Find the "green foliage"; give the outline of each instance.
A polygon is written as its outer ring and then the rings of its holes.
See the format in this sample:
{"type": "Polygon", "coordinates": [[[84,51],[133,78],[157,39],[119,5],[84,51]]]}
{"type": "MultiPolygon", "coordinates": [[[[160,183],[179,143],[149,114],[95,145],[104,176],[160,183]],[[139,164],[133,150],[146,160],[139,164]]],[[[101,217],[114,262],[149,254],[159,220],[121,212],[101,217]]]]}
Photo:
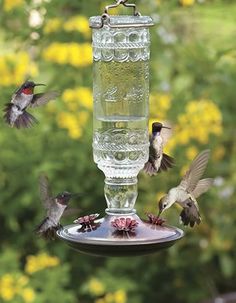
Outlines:
{"type": "MultiPolygon", "coordinates": [[[[190,137],[184,144],[175,143],[171,150],[178,164],[172,171],[152,178],[140,174],[137,207],[139,213],[143,215],[146,210],[156,211],[157,196],[179,182],[181,169],[192,160],[187,155],[194,149],[198,151],[208,147],[212,148],[212,155],[206,175],[210,177],[217,177],[217,185],[199,199],[203,222],[194,229],[185,228],[186,236],[172,248],[155,255],[144,257],[102,259],[79,254],[71,250],[59,241],[49,243],[37,238],[32,231],[44,215],[39,199],[37,181],[41,171],[47,172],[55,193],[65,190],[83,193],[83,197],[72,203],[81,209],[81,215],[93,212],[103,213],[105,202],[103,195],[103,176],[93,163],[91,142],[92,138],[92,114],[88,104],[81,104],[74,112],[66,101],[65,90],[70,89],[75,90],[79,87],[92,88],[92,65],[88,62],[84,67],[80,57],[64,62],[62,57],[47,59],[46,50],[54,42],[65,44],[72,52],[71,41],[86,47],[85,43],[90,43],[90,37],[86,30],[67,30],[63,27],[68,20],[78,15],[87,17],[100,14],[105,3],[98,0],[85,0],[77,1],[61,0],[47,1],[1,0],[0,5],[0,71],[1,107],[8,101],[20,80],[29,77],[36,81],[47,83],[47,90],[55,89],[61,92],[61,97],[52,104],[33,112],[40,123],[29,130],[10,129],[1,119],[0,147],[0,218],[1,226],[0,239],[1,243],[0,258],[0,302],[63,302],[104,303],[108,302],[125,303],[161,302],[196,303],[217,293],[235,291],[236,270],[235,227],[236,222],[235,193],[234,188],[236,181],[235,110],[236,55],[235,50],[235,15],[236,7],[234,1],[198,1],[189,6],[180,5],[185,1],[166,1],[148,0],[136,1],[142,14],[152,14],[158,25],[151,30],[152,43],[151,58],[151,93],[171,98],[170,105],[164,117],[178,126],[180,116],[194,100],[209,100],[219,109],[223,119],[222,134],[211,133],[205,142],[190,137]],[[61,264],[50,268],[46,267],[31,274],[26,272],[27,256],[33,255],[37,256],[41,251],[59,257],[61,264]],[[1,284],[19,280],[23,276],[29,279],[22,289],[31,288],[27,291],[16,292],[8,283],[9,292],[4,294],[1,284]],[[72,125],[62,125],[60,118],[66,115],[71,118],[84,114],[76,125],[76,133],[71,133],[72,125]],[[59,19],[62,25],[46,31],[47,22],[55,18],[59,19]],[[34,11],[38,12],[41,22],[29,25],[29,17],[34,11]],[[2,63],[7,61],[7,67],[2,63]]],[[[178,209],[172,208],[165,214],[170,224],[178,226],[178,209]]],[[[67,218],[62,223],[70,223],[71,219],[67,218]]],[[[158,118],[158,107],[154,118],[158,118]]],[[[196,127],[196,133],[201,130],[196,127]]]]}

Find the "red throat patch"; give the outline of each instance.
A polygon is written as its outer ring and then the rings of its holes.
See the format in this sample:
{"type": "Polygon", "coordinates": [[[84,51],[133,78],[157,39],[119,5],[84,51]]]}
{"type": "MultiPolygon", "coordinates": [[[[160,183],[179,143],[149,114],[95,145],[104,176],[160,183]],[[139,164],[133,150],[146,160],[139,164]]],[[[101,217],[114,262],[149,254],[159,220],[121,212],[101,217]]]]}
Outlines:
{"type": "Polygon", "coordinates": [[[25,95],[29,95],[33,94],[33,87],[28,87],[30,88],[24,88],[22,89],[22,93],[27,94],[25,95]]]}

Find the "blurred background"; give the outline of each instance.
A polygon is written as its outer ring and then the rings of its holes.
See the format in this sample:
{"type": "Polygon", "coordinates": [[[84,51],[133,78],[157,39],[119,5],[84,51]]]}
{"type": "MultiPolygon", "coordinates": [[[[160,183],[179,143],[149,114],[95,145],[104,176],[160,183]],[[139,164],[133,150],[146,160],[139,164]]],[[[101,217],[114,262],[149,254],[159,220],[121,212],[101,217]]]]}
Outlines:
{"type": "MultiPolygon", "coordinates": [[[[83,193],[83,197],[71,204],[81,209],[80,215],[97,212],[103,214],[106,206],[103,194],[103,175],[93,163],[91,142],[92,138],[92,63],[91,32],[88,25],[88,16],[101,14],[105,5],[111,3],[98,0],[0,0],[0,78],[1,108],[9,101],[13,92],[26,79],[47,84],[46,90],[59,90],[60,98],[32,112],[41,123],[28,130],[10,129],[1,118],[0,150],[0,302],[29,303],[136,303],[151,302],[199,303],[221,294],[236,291],[236,218],[235,195],[236,168],[235,127],[236,32],[235,24],[236,6],[235,0],[137,0],[136,4],[143,15],[151,15],[157,24],[151,30],[152,44],[151,49],[150,120],[171,120],[175,133],[165,150],[175,158],[177,166],[170,171],[151,178],[139,173],[139,196],[135,207],[143,218],[147,210],[155,213],[157,200],[171,187],[178,183],[186,168],[199,151],[209,147],[212,153],[205,177],[215,177],[215,186],[199,199],[203,223],[193,229],[185,227],[186,236],[171,249],[146,257],[120,258],[97,258],[80,254],[70,249],[61,241],[47,242],[38,238],[33,231],[44,215],[38,192],[38,175],[43,171],[48,174],[55,194],[64,190],[83,193]]],[[[174,207],[164,214],[170,224],[181,227],[178,221],[179,208],[174,207]]],[[[70,223],[76,218],[67,218],[62,223],[70,223]]],[[[121,8],[113,13],[128,13],[121,8]]]]}

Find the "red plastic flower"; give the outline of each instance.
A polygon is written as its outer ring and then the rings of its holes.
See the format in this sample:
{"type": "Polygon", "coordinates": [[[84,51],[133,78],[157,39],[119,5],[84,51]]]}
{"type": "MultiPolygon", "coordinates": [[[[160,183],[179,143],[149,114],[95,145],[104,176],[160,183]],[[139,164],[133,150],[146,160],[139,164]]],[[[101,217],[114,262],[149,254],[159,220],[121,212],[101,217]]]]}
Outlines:
{"type": "Polygon", "coordinates": [[[159,226],[163,225],[164,221],[165,222],[167,221],[151,213],[146,213],[146,214],[148,218],[148,222],[155,225],[161,225],[159,226]]]}
{"type": "Polygon", "coordinates": [[[124,232],[134,232],[135,228],[138,226],[138,222],[135,220],[131,218],[126,218],[120,217],[122,218],[118,218],[111,222],[111,224],[117,231],[124,232]]]}
{"type": "Polygon", "coordinates": [[[82,228],[87,228],[87,227],[91,228],[95,223],[94,224],[94,220],[100,215],[96,213],[97,214],[92,214],[81,217],[80,217],[72,222],[77,223],[78,223],[82,225],[82,228]]]}

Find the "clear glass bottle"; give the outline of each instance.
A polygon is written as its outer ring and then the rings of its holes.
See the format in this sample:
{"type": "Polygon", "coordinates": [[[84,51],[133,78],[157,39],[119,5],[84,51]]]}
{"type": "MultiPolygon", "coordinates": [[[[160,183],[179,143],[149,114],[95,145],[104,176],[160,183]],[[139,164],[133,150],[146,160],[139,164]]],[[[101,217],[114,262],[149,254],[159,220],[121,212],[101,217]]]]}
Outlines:
{"type": "Polygon", "coordinates": [[[134,206],[137,196],[137,176],[140,171],[148,159],[149,150],[148,117],[149,108],[148,104],[149,98],[149,63],[150,51],[149,46],[150,42],[149,31],[148,27],[152,24],[152,18],[145,16],[109,16],[109,24],[105,23],[100,29],[98,25],[101,21],[101,17],[90,17],[90,24],[93,29],[93,43],[94,75],[93,94],[94,98],[93,143],[93,154],[95,162],[105,175],[105,183],[104,192],[108,207],[105,211],[109,214],[130,214],[134,213],[134,206]]]}

